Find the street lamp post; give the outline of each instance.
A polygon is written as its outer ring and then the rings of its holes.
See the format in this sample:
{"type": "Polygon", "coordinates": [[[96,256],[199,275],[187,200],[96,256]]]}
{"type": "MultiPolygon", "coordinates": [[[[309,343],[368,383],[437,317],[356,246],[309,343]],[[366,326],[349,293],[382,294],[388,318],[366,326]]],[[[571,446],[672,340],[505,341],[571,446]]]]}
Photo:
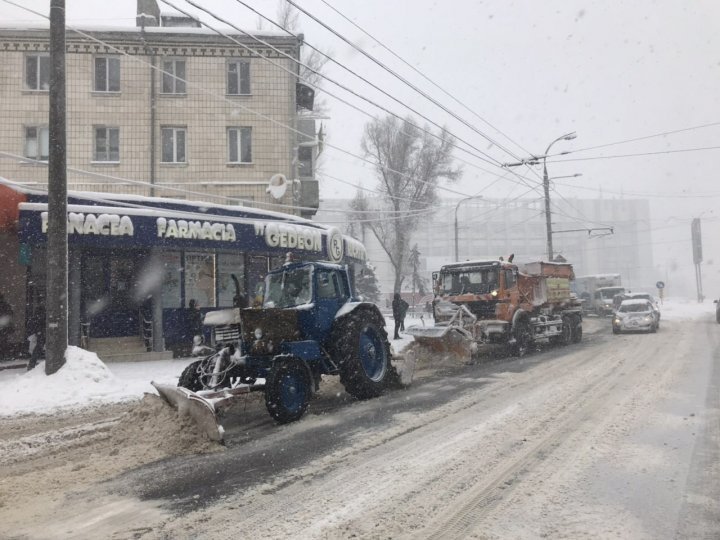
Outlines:
{"type": "Polygon", "coordinates": [[[571,132],[556,139],[549,144],[543,156],[543,181],[545,205],[546,228],[547,240],[547,246],[548,260],[553,261],[553,255],[552,230],[550,205],[549,182],[549,178],[546,165],[546,159],[551,147],[557,142],[563,140],[570,140],[574,139],[578,136],[575,132],[571,132]]]}
{"type": "Polygon", "coordinates": [[[458,202],[455,207],[454,224],[454,238],[455,258],[455,262],[459,261],[458,238],[458,210],[461,203],[468,200],[475,199],[479,199],[484,197],[481,195],[475,195],[473,196],[465,197],[458,202]]]}

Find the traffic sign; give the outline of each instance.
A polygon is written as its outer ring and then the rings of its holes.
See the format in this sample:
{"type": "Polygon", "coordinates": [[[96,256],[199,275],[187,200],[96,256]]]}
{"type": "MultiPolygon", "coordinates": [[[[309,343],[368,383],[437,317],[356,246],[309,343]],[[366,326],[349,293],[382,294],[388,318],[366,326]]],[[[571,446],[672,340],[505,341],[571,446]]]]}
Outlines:
{"type": "Polygon", "coordinates": [[[662,290],[665,286],[665,283],[662,281],[658,281],[656,284],[656,286],[657,288],[662,290]]]}

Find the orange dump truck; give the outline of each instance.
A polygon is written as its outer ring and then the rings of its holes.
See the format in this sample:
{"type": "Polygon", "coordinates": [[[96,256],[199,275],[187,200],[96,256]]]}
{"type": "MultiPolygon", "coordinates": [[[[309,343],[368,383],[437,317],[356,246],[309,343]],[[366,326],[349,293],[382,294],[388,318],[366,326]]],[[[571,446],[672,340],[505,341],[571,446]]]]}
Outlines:
{"type": "Polygon", "coordinates": [[[551,343],[564,345],[582,340],[582,317],[580,304],[572,293],[570,283],[574,278],[572,264],[539,261],[521,265],[513,264],[512,257],[508,260],[479,260],[448,264],[433,274],[434,290],[433,312],[435,320],[434,327],[412,327],[407,330],[417,341],[434,349],[465,350],[470,353],[476,351],[479,345],[489,343],[506,344],[514,355],[523,355],[537,342],[544,340],[551,343]]]}

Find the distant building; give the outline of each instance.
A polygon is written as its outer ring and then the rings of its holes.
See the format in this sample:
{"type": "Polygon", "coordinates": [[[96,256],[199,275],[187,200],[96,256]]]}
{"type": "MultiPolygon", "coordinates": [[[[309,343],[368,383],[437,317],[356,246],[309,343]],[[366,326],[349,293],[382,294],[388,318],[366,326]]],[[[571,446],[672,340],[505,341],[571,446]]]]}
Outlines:
{"type": "MultiPolygon", "coordinates": [[[[554,252],[573,264],[577,275],[600,273],[621,273],[626,286],[651,289],[657,280],[656,271],[653,261],[649,202],[644,200],[606,199],[569,199],[553,202],[553,236],[554,252]],[[588,233],[585,229],[593,227],[613,227],[613,235],[607,231],[588,233]],[[574,229],[584,229],[577,232],[562,232],[574,229]]],[[[519,200],[509,203],[503,200],[487,199],[471,199],[458,204],[458,200],[444,200],[439,203],[436,212],[429,218],[421,221],[412,236],[411,245],[417,243],[424,277],[430,279],[432,271],[438,270],[441,265],[455,261],[455,212],[457,211],[458,260],[515,255],[518,261],[546,259],[546,232],[543,199],[519,200]]],[[[370,230],[356,226],[353,232],[366,246],[369,261],[375,266],[382,293],[387,295],[392,293],[394,278],[392,266],[370,230]]],[[[329,210],[348,209],[349,200],[323,200],[317,217],[324,222],[338,222],[338,214],[329,210]]],[[[410,282],[406,279],[403,290],[409,290],[410,282]]]]}
{"type": "MultiPolygon", "coordinates": [[[[255,31],[256,36],[273,47],[266,46],[243,34],[233,34],[231,39],[204,28],[180,13],[160,13],[156,0],[138,0],[137,28],[85,27],[67,31],[66,46],[68,183],[70,189],[193,199],[229,204],[223,197],[246,200],[244,204],[269,208],[261,203],[277,203],[289,206],[272,208],[311,217],[319,203],[313,164],[318,150],[315,122],[306,108],[312,108],[312,91],[297,81],[297,64],[274,49],[297,59],[302,39],[255,31]],[[287,184],[269,194],[268,181],[277,174],[276,182],[287,184]],[[182,193],[167,188],[179,188],[193,193],[182,193]]],[[[47,168],[31,160],[47,161],[49,149],[48,124],[50,60],[48,28],[0,28],[0,176],[28,185],[47,185],[47,168]]]]}

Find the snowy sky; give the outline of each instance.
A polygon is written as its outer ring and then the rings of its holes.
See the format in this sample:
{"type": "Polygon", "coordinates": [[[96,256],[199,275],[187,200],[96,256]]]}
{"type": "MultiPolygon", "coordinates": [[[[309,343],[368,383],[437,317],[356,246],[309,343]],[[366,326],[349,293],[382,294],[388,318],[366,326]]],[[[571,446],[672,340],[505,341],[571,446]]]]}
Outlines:
{"type": "MultiPolygon", "coordinates": [[[[319,0],[304,0],[300,5],[394,69],[510,151],[506,153],[398,81],[303,15],[299,24],[308,42],[330,52],[338,60],[497,160],[508,163],[531,153],[541,154],[553,139],[576,130],[576,140],[557,142],[553,151],[576,150],[720,122],[720,3],[713,0],[679,2],[675,0],[595,1],[472,0],[395,2],[334,0],[328,3],[369,32],[474,112],[468,111],[388,53],[319,0]]],[[[650,198],[656,265],[668,262],[668,246],[685,261],[689,255],[689,219],[702,215],[706,261],[719,260],[717,203],[720,193],[714,164],[720,149],[617,158],[611,156],[720,146],[720,124],[675,134],[579,152],[555,159],[600,158],[547,164],[551,177],[582,173],[581,177],[555,180],[554,188],[565,197],[630,196],[650,198]],[[688,237],[688,244],[678,250],[665,242],[688,237]]],[[[488,187],[503,170],[457,151],[467,162],[463,179],[446,196],[483,194],[491,199],[518,195],[528,189],[507,178],[488,187]]],[[[68,0],[68,23],[134,25],[135,1],[98,2],[91,0],[68,0]]],[[[326,95],[329,111],[327,129],[331,143],[357,154],[366,117],[326,95]]],[[[322,169],[326,174],[373,188],[372,171],[359,161],[328,148],[322,169]]],[[[242,27],[256,28],[258,17],[234,0],[205,0],[202,5],[242,27]]],[[[336,67],[329,67],[326,72],[402,115],[408,111],[336,67]]],[[[324,177],[321,182],[321,198],[351,197],[356,189],[324,177]]],[[[39,19],[0,0],[0,21],[34,21],[39,19]]],[[[277,1],[248,1],[268,16],[275,16],[277,1]]],[[[48,14],[49,0],[22,0],[23,5],[48,14]]],[[[383,114],[355,97],[346,99],[374,115],[383,114]]],[[[176,5],[197,13],[182,0],[171,0],[176,5]]],[[[346,93],[327,84],[326,88],[345,97],[346,93]]]]}

